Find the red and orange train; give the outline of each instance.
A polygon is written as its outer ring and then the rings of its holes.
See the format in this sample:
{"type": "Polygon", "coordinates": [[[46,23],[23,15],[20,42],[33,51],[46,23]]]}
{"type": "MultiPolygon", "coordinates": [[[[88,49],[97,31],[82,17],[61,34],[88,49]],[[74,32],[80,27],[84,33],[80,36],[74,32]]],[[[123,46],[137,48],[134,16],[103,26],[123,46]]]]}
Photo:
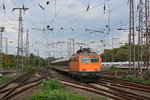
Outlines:
{"type": "MultiPolygon", "coordinates": [[[[94,52],[91,52],[90,49],[86,48],[83,48],[79,50],[78,49],[77,54],[74,55],[69,58],[65,59],[60,59],[52,62],[52,65],[57,65],[62,66],[56,69],[58,69],[62,71],[66,71],[67,72],[74,78],[80,79],[80,80],[84,81],[89,80],[93,81],[98,79],[100,78],[101,64],[102,61],[101,56],[94,52]]],[[[53,67],[55,68],[57,67],[53,67]]]]}

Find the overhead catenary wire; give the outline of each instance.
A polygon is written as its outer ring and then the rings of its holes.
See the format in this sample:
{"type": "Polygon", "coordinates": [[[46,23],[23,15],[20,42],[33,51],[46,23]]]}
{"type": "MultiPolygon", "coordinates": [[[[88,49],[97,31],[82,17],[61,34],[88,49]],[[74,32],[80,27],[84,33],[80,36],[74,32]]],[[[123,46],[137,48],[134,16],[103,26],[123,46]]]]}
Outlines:
{"type": "MultiPolygon", "coordinates": [[[[52,18],[51,22],[54,22],[56,18],[63,9],[68,0],[65,0],[65,1],[58,11],[57,13],[55,10],[55,15],[53,19],[52,18]]],[[[56,7],[56,5],[54,6],[56,7]]],[[[56,8],[54,9],[56,10],[56,8]]]]}
{"type": "MultiPolygon", "coordinates": [[[[82,15],[86,13],[84,9],[83,11],[78,12],[74,14],[61,18],[60,18],[54,21],[57,22],[55,21],[60,21],[65,19],[77,16],[82,15]]],[[[103,3],[98,4],[95,6],[90,8],[90,10],[91,10],[100,6],[108,0],[106,0],[102,2],[103,3]]],[[[52,19],[50,22],[54,22],[52,19]]]]}
{"type": "MultiPolygon", "coordinates": [[[[69,28],[66,29],[64,28],[64,31],[66,31],[67,29],[72,30],[73,29],[73,31],[71,32],[80,33],[78,32],[79,30],[84,30],[85,28],[84,27],[81,27],[81,28],[76,28],[76,26],[73,25],[72,24],[70,29],[70,25],[69,28]],[[73,28],[71,29],[71,28],[73,28]]],[[[60,6],[60,11],[59,11],[59,8],[57,7],[56,11],[57,10],[55,14],[56,16],[59,16],[60,13],[61,13],[61,11],[63,11],[60,6]]],[[[30,23],[32,23],[33,22],[33,24],[29,24],[33,26],[36,26],[36,27],[41,25],[38,25],[38,23],[36,24],[36,20],[35,23],[32,20],[29,20],[30,23]]],[[[120,24],[117,25],[115,26],[112,25],[112,24],[109,25],[111,27],[111,29],[116,29],[120,24]]],[[[83,14],[80,14],[86,16],[85,11],[86,9],[84,9],[84,11],[82,11],[83,14]]],[[[45,25],[43,25],[44,28],[46,26],[46,24],[47,23],[46,20],[41,23],[45,23],[45,25]]],[[[46,37],[46,35],[51,35],[51,34],[42,34],[45,35],[45,38],[47,38],[46,41],[48,40],[48,37],[46,37]]],[[[91,6],[91,3],[87,3],[90,4],[90,9],[88,11],[91,11],[91,8],[92,6],[91,6]]],[[[57,38],[59,36],[57,36],[58,34],[55,34],[53,33],[53,35],[56,35],[55,37],[57,38]]],[[[59,21],[59,19],[60,17],[58,19],[55,20],[56,22],[59,21]]],[[[64,32],[64,36],[66,36],[65,34],[66,34],[66,32],[64,32]]],[[[121,23],[123,26],[125,23],[121,23]]],[[[73,24],[77,22],[72,22],[73,24]]],[[[62,5],[62,8],[63,8],[63,5],[62,5]]],[[[75,16],[78,16],[78,15],[75,15],[75,16]]],[[[92,25],[89,25],[89,26],[92,26],[92,25]]],[[[94,25],[93,25],[93,28],[94,28],[94,25]]],[[[55,33],[58,33],[55,31],[55,33]]],[[[47,15],[45,15],[47,17],[47,15]]],[[[42,19],[43,20],[44,17],[42,19]]],[[[67,1],[67,0],[64,1],[67,1]]],[[[108,0],[106,1],[107,2],[108,0]]],[[[45,6],[42,6],[45,7],[45,6]]],[[[51,32],[51,31],[48,31],[51,32]]],[[[45,9],[46,10],[46,8],[45,9]]],[[[106,13],[108,13],[106,12],[106,13]]],[[[128,23],[126,22],[126,23],[128,23]]],[[[33,1],[33,0],[32,0],[33,1]]],[[[103,5],[103,4],[102,4],[103,5]]],[[[65,20],[65,19],[64,20],[65,20]]],[[[94,23],[95,24],[95,23],[94,23]]],[[[28,26],[27,26],[28,27],[28,26]]],[[[103,28],[102,28],[103,29],[103,28]]],[[[59,32],[60,33],[60,32],[59,32]]],[[[72,33],[71,33],[72,34],[72,33]]],[[[106,34],[106,33],[105,33],[106,34]]],[[[78,35],[77,36],[78,36],[78,35]]]]}

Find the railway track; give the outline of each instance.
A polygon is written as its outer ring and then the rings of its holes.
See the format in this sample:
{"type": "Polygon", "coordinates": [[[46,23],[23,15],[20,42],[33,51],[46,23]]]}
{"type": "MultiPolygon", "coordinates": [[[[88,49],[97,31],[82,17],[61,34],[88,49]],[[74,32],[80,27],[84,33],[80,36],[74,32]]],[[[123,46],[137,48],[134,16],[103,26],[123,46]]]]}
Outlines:
{"type": "Polygon", "coordinates": [[[6,100],[10,99],[10,98],[15,96],[26,90],[36,86],[42,83],[46,76],[44,76],[36,77],[35,74],[36,70],[35,69],[27,73],[20,76],[21,77],[16,78],[9,82],[0,86],[0,100],[6,100]]]}
{"type": "Polygon", "coordinates": [[[149,84],[145,84],[141,83],[133,82],[125,80],[115,79],[117,78],[112,78],[104,76],[103,76],[101,80],[100,81],[101,84],[107,84],[120,87],[131,89],[139,91],[146,92],[150,93],[150,85],[149,84]]]}
{"type": "Polygon", "coordinates": [[[95,83],[86,83],[74,82],[70,82],[65,80],[61,80],[63,84],[73,87],[88,91],[93,93],[101,95],[117,100],[150,100],[150,85],[139,83],[123,80],[118,79],[110,77],[104,76],[102,76],[99,82],[95,83]]]}
{"type": "Polygon", "coordinates": [[[95,83],[81,83],[77,82],[73,83],[75,82],[70,82],[65,80],[61,80],[61,82],[65,85],[71,86],[72,87],[81,89],[87,91],[97,94],[101,95],[117,100],[150,100],[150,97],[144,96],[145,95],[140,95],[135,93],[129,92],[131,91],[126,91],[115,87],[103,84],[95,83]]]}

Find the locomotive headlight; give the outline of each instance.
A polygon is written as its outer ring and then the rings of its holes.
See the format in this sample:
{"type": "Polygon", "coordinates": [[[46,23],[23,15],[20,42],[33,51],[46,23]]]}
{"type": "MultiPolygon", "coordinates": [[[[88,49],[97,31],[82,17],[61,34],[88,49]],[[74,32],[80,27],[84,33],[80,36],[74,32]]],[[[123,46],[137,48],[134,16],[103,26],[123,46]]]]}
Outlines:
{"type": "Polygon", "coordinates": [[[86,76],[86,73],[83,73],[82,76],[86,76]]]}
{"type": "Polygon", "coordinates": [[[82,69],[82,71],[86,71],[86,69],[82,69]]]}
{"type": "Polygon", "coordinates": [[[100,76],[100,73],[96,73],[96,76],[100,76]]]}

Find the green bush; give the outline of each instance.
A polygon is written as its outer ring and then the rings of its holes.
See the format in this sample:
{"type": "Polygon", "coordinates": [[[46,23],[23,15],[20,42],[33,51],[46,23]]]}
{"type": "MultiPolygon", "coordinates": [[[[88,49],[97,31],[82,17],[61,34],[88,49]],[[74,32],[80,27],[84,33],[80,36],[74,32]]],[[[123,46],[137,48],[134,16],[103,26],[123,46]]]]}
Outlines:
{"type": "Polygon", "coordinates": [[[27,66],[25,67],[21,70],[20,71],[21,73],[25,73],[35,68],[35,66],[27,66]]]}
{"type": "Polygon", "coordinates": [[[30,99],[33,100],[87,100],[85,97],[77,95],[78,94],[74,94],[67,91],[55,89],[56,90],[48,91],[44,91],[43,93],[43,91],[37,94],[34,94],[32,98],[30,99]]]}
{"type": "Polygon", "coordinates": [[[111,66],[110,69],[112,70],[116,70],[119,69],[115,66],[111,66]]]}
{"type": "Polygon", "coordinates": [[[44,67],[48,70],[53,69],[51,68],[53,67],[49,66],[44,67]]]}
{"type": "Polygon", "coordinates": [[[128,76],[123,76],[117,77],[120,79],[127,80],[135,82],[140,82],[148,84],[150,84],[150,80],[145,80],[138,77],[137,77],[130,75],[128,76]]]}
{"type": "Polygon", "coordinates": [[[119,79],[126,79],[126,76],[118,76],[119,79]]]}
{"type": "Polygon", "coordinates": [[[65,90],[63,90],[63,85],[57,80],[51,80],[49,81],[45,81],[42,86],[39,92],[35,94],[33,94],[32,98],[29,100],[87,100],[87,98],[83,96],[78,95],[67,91],[65,90]]]}
{"type": "Polygon", "coordinates": [[[11,78],[7,76],[0,76],[0,84],[2,84],[10,80],[11,78]]]}
{"type": "Polygon", "coordinates": [[[54,79],[50,81],[45,81],[43,84],[42,89],[45,90],[49,90],[60,89],[64,86],[60,83],[60,81],[54,79]]]}
{"type": "Polygon", "coordinates": [[[127,76],[127,80],[133,81],[136,82],[141,82],[143,81],[139,78],[134,76],[129,75],[131,76],[127,76]]]}
{"type": "Polygon", "coordinates": [[[150,80],[146,80],[148,81],[144,81],[143,83],[150,84],[150,80]]]}

